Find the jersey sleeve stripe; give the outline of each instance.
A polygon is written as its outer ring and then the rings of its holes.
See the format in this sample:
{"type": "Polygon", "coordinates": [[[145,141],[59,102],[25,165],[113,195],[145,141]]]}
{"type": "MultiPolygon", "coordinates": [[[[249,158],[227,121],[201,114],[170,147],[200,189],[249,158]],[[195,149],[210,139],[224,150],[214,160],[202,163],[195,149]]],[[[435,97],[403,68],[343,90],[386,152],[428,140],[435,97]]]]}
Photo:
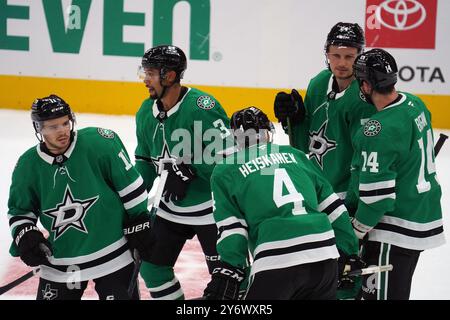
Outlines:
{"type": "Polygon", "coordinates": [[[232,216],[225,219],[218,222],[217,221],[217,226],[219,229],[228,225],[230,225],[238,223],[242,225],[244,227],[248,227],[248,226],[245,220],[237,218],[237,217],[232,216]]]}
{"type": "Polygon", "coordinates": [[[339,197],[334,193],[333,193],[329,196],[323,201],[318,205],[318,211],[322,212],[326,212],[324,210],[328,207],[333,203],[339,200],[339,197]]]}
{"type": "Polygon", "coordinates": [[[239,235],[245,237],[248,241],[248,235],[247,230],[246,230],[242,228],[234,228],[236,229],[226,230],[225,230],[222,232],[220,234],[217,241],[217,245],[222,241],[227,238],[234,235],[239,235]]]}
{"type": "Polygon", "coordinates": [[[151,159],[151,158],[146,157],[137,155],[135,155],[136,162],[137,161],[143,161],[153,163],[151,159]]]}
{"type": "Polygon", "coordinates": [[[147,191],[144,185],[145,184],[143,184],[138,187],[138,188],[123,196],[121,198],[122,203],[127,203],[139,197],[143,194],[146,194],[147,196],[147,191]]]}
{"type": "Polygon", "coordinates": [[[23,219],[17,220],[14,222],[9,221],[10,227],[11,232],[12,232],[19,226],[23,224],[29,223],[36,224],[37,220],[33,220],[25,218],[23,219]]]}
{"type": "Polygon", "coordinates": [[[144,191],[141,195],[128,202],[124,203],[124,207],[127,211],[128,210],[135,207],[143,202],[145,202],[146,205],[147,203],[147,199],[148,195],[146,191],[144,191]]]}
{"type": "Polygon", "coordinates": [[[366,204],[370,204],[383,200],[387,199],[391,199],[395,200],[396,198],[395,192],[390,194],[377,196],[364,197],[360,197],[361,201],[362,201],[366,204]]]}
{"type": "Polygon", "coordinates": [[[359,188],[360,191],[369,191],[381,189],[394,188],[396,184],[395,181],[396,180],[386,180],[388,181],[383,181],[371,183],[360,183],[359,188]]]}
{"type": "Polygon", "coordinates": [[[343,213],[347,211],[346,207],[342,204],[337,208],[332,212],[332,213],[328,215],[328,220],[329,218],[330,223],[332,223],[340,217],[343,213]]]}
{"type": "Polygon", "coordinates": [[[135,181],[123,189],[119,191],[118,192],[119,196],[122,197],[126,196],[128,194],[133,191],[137,189],[142,185],[144,184],[143,178],[140,175],[135,181]]]}

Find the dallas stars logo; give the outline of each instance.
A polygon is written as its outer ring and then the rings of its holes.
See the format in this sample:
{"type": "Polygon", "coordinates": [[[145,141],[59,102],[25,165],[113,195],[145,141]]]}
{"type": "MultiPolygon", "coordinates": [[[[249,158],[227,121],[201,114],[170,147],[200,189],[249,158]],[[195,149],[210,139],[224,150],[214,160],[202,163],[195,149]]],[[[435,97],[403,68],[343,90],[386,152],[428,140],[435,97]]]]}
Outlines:
{"type": "Polygon", "coordinates": [[[174,163],[176,159],[175,158],[171,156],[170,151],[166,143],[164,143],[164,145],[160,155],[157,157],[151,157],[151,159],[155,167],[157,172],[160,173],[159,168],[161,164],[170,163],[174,163]]]}
{"type": "Polygon", "coordinates": [[[53,300],[57,298],[58,296],[58,290],[56,289],[52,289],[50,286],[50,284],[47,284],[44,290],[40,290],[42,291],[43,300],[53,300]]]}
{"type": "Polygon", "coordinates": [[[323,169],[323,159],[326,154],[337,147],[336,141],[331,140],[326,137],[325,134],[327,127],[327,121],[325,121],[319,129],[318,131],[314,131],[309,134],[310,138],[310,143],[309,148],[310,154],[310,158],[315,158],[320,167],[323,169]]]}
{"type": "Polygon", "coordinates": [[[54,240],[58,239],[61,235],[71,227],[83,232],[88,234],[88,232],[84,223],[84,219],[88,211],[94,203],[98,200],[99,196],[84,200],[74,199],[69,186],[67,185],[64,196],[63,201],[54,208],[43,212],[46,215],[52,218],[52,224],[51,231],[55,232],[54,240]]]}

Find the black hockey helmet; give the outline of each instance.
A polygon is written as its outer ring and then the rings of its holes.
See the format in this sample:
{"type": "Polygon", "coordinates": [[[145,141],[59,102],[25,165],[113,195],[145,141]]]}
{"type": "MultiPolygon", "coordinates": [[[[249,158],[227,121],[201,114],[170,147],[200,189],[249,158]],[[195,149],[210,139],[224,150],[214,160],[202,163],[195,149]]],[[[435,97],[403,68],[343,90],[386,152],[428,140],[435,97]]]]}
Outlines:
{"type": "Polygon", "coordinates": [[[358,49],[358,52],[361,52],[364,48],[365,44],[365,40],[364,33],[361,27],[356,23],[350,23],[340,22],[335,25],[331,29],[327,36],[327,39],[325,45],[325,52],[328,52],[329,46],[332,45],[339,46],[354,47],[358,49]]]}
{"type": "Polygon", "coordinates": [[[43,122],[49,120],[56,119],[67,115],[72,123],[72,132],[73,130],[73,125],[75,121],[75,117],[68,103],[67,103],[61,98],[54,94],[48,96],[43,98],[39,98],[34,101],[31,108],[31,118],[38,138],[41,142],[43,138],[38,136],[43,128],[43,122]]]}
{"type": "Polygon", "coordinates": [[[394,58],[390,53],[382,49],[373,49],[371,50],[359,55],[356,59],[353,66],[354,74],[361,86],[362,80],[367,81],[377,92],[389,86],[396,84],[397,80],[398,67],[394,58]]]}
{"type": "Polygon", "coordinates": [[[31,108],[31,117],[34,122],[40,122],[58,118],[68,115],[71,120],[73,118],[73,114],[70,107],[63,99],[56,95],[53,94],[43,98],[39,98],[34,101],[31,108]]]}
{"type": "Polygon", "coordinates": [[[187,61],[186,56],[183,51],[179,48],[175,46],[171,45],[161,45],[150,49],[145,52],[142,58],[141,64],[143,68],[152,68],[159,69],[161,78],[164,79],[166,72],[172,70],[176,72],[178,80],[183,78],[183,74],[187,67],[187,61]]]}
{"type": "Polygon", "coordinates": [[[230,125],[231,129],[235,130],[239,130],[246,131],[250,129],[257,131],[264,129],[271,131],[275,128],[270,121],[265,113],[256,107],[252,106],[235,112],[232,116],[230,121],[230,125]]]}

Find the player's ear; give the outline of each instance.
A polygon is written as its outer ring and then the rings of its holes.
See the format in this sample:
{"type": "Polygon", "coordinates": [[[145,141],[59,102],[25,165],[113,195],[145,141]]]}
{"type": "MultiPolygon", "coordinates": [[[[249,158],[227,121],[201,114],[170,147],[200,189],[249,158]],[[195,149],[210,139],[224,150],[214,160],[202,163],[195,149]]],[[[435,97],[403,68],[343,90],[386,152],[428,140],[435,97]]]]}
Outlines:
{"type": "Polygon", "coordinates": [[[167,71],[166,74],[165,81],[166,81],[168,85],[170,85],[175,82],[177,75],[177,73],[175,71],[171,70],[169,71],[167,71]]]}

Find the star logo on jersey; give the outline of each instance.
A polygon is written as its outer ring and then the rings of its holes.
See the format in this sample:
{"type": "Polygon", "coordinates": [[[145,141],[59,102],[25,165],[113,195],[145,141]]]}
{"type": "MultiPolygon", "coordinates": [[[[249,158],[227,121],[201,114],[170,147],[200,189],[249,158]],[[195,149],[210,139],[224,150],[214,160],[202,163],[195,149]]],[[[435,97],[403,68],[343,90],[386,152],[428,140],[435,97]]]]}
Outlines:
{"type": "Polygon", "coordinates": [[[326,130],[328,122],[326,120],[319,129],[318,131],[314,131],[309,134],[310,138],[310,143],[309,148],[310,154],[310,158],[315,158],[320,167],[323,169],[323,159],[326,154],[330,151],[336,148],[337,145],[335,141],[328,139],[325,135],[326,130]]]}
{"type": "MultiPolygon", "coordinates": [[[[155,167],[158,174],[160,174],[160,165],[166,163],[175,163],[175,158],[171,156],[170,151],[166,143],[164,143],[164,145],[160,155],[157,157],[151,157],[151,159],[155,167]]],[[[162,171],[164,168],[161,169],[161,170],[162,171]]]]}
{"type": "Polygon", "coordinates": [[[50,286],[50,284],[46,284],[45,289],[40,291],[42,291],[42,294],[43,300],[53,300],[57,298],[58,296],[58,290],[56,289],[52,289],[50,286]]]}
{"type": "Polygon", "coordinates": [[[378,135],[381,130],[382,127],[380,122],[376,120],[368,120],[364,127],[363,132],[365,136],[372,137],[378,135]]]}
{"type": "Polygon", "coordinates": [[[69,186],[67,186],[65,192],[64,197],[62,202],[58,204],[55,208],[42,212],[52,219],[52,224],[51,231],[55,233],[54,240],[58,239],[65,232],[70,228],[73,228],[85,233],[89,233],[88,232],[84,223],[84,219],[88,211],[97,200],[98,200],[99,196],[84,200],[75,199],[73,196],[69,186]]]}
{"type": "Polygon", "coordinates": [[[213,109],[215,105],[215,101],[209,96],[200,96],[197,100],[197,106],[202,109],[207,110],[213,109]]]}

